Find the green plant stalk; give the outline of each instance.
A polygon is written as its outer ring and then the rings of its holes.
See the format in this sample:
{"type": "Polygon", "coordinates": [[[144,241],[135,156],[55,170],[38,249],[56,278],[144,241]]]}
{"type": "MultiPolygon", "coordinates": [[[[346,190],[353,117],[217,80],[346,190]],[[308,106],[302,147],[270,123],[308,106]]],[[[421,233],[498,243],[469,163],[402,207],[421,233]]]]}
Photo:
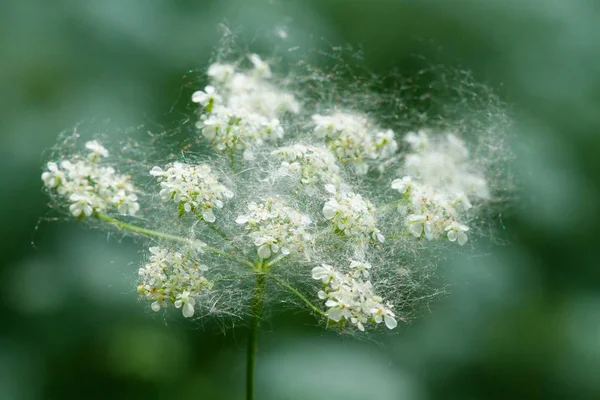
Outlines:
{"type": "Polygon", "coordinates": [[[303,301],[311,310],[320,315],[327,318],[327,314],[317,307],[309,300],[296,289],[283,280],[275,276],[271,275],[269,277],[277,282],[281,286],[291,291],[295,295],[303,301]]]}
{"type": "Polygon", "coordinates": [[[407,237],[411,236],[411,234],[407,232],[401,232],[388,236],[385,237],[386,240],[391,240],[402,237],[407,237]]]}
{"type": "Polygon", "coordinates": [[[246,400],[254,400],[254,388],[255,366],[256,356],[258,349],[258,333],[263,306],[263,298],[266,281],[266,276],[264,272],[262,272],[262,264],[258,264],[255,268],[257,269],[256,280],[256,287],[255,287],[251,302],[251,321],[249,334],[248,338],[246,372],[246,400]]]}
{"type": "MultiPolygon", "coordinates": [[[[163,239],[192,246],[198,245],[192,240],[178,236],[165,233],[144,228],[121,221],[101,213],[95,213],[94,215],[97,219],[111,224],[121,230],[125,230],[145,236],[163,239]]],[[[247,260],[219,250],[210,246],[206,245],[201,247],[205,251],[224,257],[234,260],[246,266],[254,267],[254,264],[247,260]]]]}

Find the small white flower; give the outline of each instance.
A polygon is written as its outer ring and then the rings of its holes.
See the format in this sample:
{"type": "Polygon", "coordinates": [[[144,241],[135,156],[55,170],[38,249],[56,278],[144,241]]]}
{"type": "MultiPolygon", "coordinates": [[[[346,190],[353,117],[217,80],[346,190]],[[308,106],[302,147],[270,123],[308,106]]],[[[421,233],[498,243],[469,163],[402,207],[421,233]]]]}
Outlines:
{"type": "Polygon", "coordinates": [[[319,267],[314,267],[312,270],[312,275],[313,279],[322,280],[323,283],[327,283],[331,281],[335,276],[335,273],[332,266],[327,264],[323,264],[319,267]]]}
{"type": "Polygon", "coordinates": [[[138,197],[134,194],[128,194],[124,191],[119,193],[113,198],[112,202],[117,205],[118,212],[122,215],[129,215],[134,216],[138,210],[139,212],[140,206],[138,202],[137,203],[138,197]]]}
{"type": "Polygon", "coordinates": [[[329,184],[324,186],[326,191],[335,195],[324,203],[323,210],[323,214],[326,219],[332,222],[335,230],[345,236],[363,241],[367,241],[373,239],[383,243],[385,238],[380,232],[376,225],[375,207],[369,200],[365,199],[359,194],[354,193],[345,185],[340,185],[339,189],[333,185],[329,184]]]}
{"type": "Polygon", "coordinates": [[[323,208],[323,213],[326,219],[330,220],[333,219],[339,208],[339,205],[335,199],[333,199],[326,202],[323,208]]]}
{"type": "Polygon", "coordinates": [[[196,297],[203,292],[212,288],[213,283],[207,280],[202,274],[208,270],[207,265],[197,264],[197,248],[188,248],[184,254],[170,249],[155,246],[149,248],[150,253],[149,262],[138,270],[138,274],[142,282],[138,287],[138,291],[142,297],[152,302],[151,309],[157,311],[167,307],[167,301],[173,301],[173,305],[177,308],[182,308],[183,317],[190,318],[195,314],[196,297]]]}
{"type": "Polygon", "coordinates": [[[368,274],[367,270],[372,267],[369,263],[352,260],[350,264],[350,272],[345,274],[335,270],[331,265],[324,264],[320,267],[313,268],[312,273],[313,279],[322,281],[325,285],[325,289],[318,292],[318,298],[325,301],[325,306],[329,308],[327,312],[328,318],[335,322],[341,322],[350,321],[360,331],[365,331],[365,325],[371,322],[377,324],[384,322],[388,329],[393,329],[398,325],[390,303],[383,305],[383,299],[373,293],[373,287],[370,281],[363,281],[362,278],[367,278],[368,274]]]}
{"type": "Polygon", "coordinates": [[[409,190],[412,185],[412,179],[410,176],[406,176],[401,179],[397,179],[393,180],[391,184],[391,188],[396,190],[401,193],[399,194],[404,194],[409,190]]]}
{"type": "Polygon", "coordinates": [[[252,54],[248,56],[250,60],[254,66],[254,70],[258,76],[262,77],[263,78],[270,78],[272,75],[269,65],[264,61],[256,54],[252,54]]]}
{"type": "Polygon", "coordinates": [[[464,233],[470,229],[466,226],[455,222],[453,222],[444,228],[447,233],[447,239],[453,242],[458,240],[459,245],[462,246],[468,241],[468,236],[464,233]]]}
{"type": "Polygon", "coordinates": [[[389,306],[387,307],[382,304],[378,304],[377,306],[370,310],[370,311],[376,323],[384,322],[388,329],[393,329],[397,326],[397,322],[395,318],[395,314],[391,310],[389,306]]]}
{"type": "Polygon", "coordinates": [[[315,125],[314,132],[317,137],[326,138],[328,146],[339,160],[351,163],[356,174],[363,175],[368,173],[370,166],[376,167],[379,171],[383,171],[397,150],[398,146],[395,140],[393,130],[379,131],[365,115],[337,112],[330,115],[314,114],[312,118],[315,125]]]}
{"type": "Polygon", "coordinates": [[[47,170],[42,175],[45,186],[50,189],[55,189],[57,194],[68,200],[71,204],[69,208],[72,215],[79,218],[92,215],[94,211],[103,212],[108,209],[117,209],[122,215],[134,215],[140,208],[137,199],[136,191],[130,180],[129,176],[119,175],[111,166],[103,166],[100,162],[102,158],[108,156],[108,152],[97,140],[86,142],[85,147],[91,151],[86,158],[76,154],[70,159],[63,160],[58,164],[50,161],[47,165],[47,170]]]}
{"type": "Polygon", "coordinates": [[[194,315],[194,311],[195,301],[190,295],[190,291],[184,291],[176,296],[177,300],[173,303],[176,308],[181,308],[183,304],[182,314],[186,318],[190,318],[194,315]]]}
{"type": "Polygon", "coordinates": [[[320,183],[331,184],[337,184],[341,182],[341,178],[339,174],[340,170],[335,157],[327,148],[297,144],[290,146],[282,147],[270,153],[281,157],[285,160],[281,163],[280,171],[281,175],[288,175],[297,176],[302,186],[314,187],[320,183]]]}
{"type": "Polygon", "coordinates": [[[366,262],[361,262],[352,260],[349,268],[355,271],[360,275],[358,276],[362,275],[365,279],[369,277],[369,272],[368,270],[372,268],[371,264],[366,262]]]}
{"type": "Polygon", "coordinates": [[[160,311],[161,307],[161,303],[158,301],[156,301],[151,304],[151,309],[155,312],[156,312],[160,311]]]}
{"type": "Polygon", "coordinates": [[[251,203],[247,206],[250,213],[236,217],[236,223],[246,225],[246,229],[250,231],[249,235],[257,249],[257,253],[260,258],[266,259],[279,252],[284,255],[304,252],[312,242],[312,237],[308,230],[311,221],[309,217],[292,208],[285,205],[282,201],[275,199],[268,199],[261,203],[251,203]]]}
{"type": "Polygon", "coordinates": [[[91,216],[94,210],[93,207],[93,199],[87,195],[75,193],[70,196],[69,200],[73,202],[69,208],[74,217],[91,216]]]}
{"type": "Polygon", "coordinates": [[[223,208],[224,204],[223,200],[232,198],[234,195],[233,191],[221,184],[208,165],[192,165],[176,162],[166,166],[164,170],[156,166],[151,169],[150,174],[158,178],[161,183],[161,188],[160,195],[163,201],[174,201],[180,207],[180,211],[187,213],[194,213],[207,222],[211,223],[217,220],[213,210],[223,208]]]}
{"type": "Polygon", "coordinates": [[[197,91],[192,94],[192,102],[201,104],[203,106],[208,106],[211,102],[214,103],[218,102],[220,100],[220,96],[216,92],[215,87],[210,85],[205,87],[204,91],[197,91]]]}
{"type": "Polygon", "coordinates": [[[226,64],[214,63],[208,68],[207,75],[212,78],[221,83],[227,81],[234,74],[235,70],[235,66],[231,64],[226,64]]]}
{"type": "Polygon", "coordinates": [[[236,71],[235,65],[215,63],[209,67],[208,74],[213,84],[201,91],[194,92],[192,101],[205,105],[205,113],[200,115],[200,120],[196,122],[195,126],[202,131],[203,136],[219,151],[228,152],[235,152],[242,151],[246,161],[253,158],[253,149],[260,147],[266,142],[283,138],[285,133],[279,117],[288,112],[297,113],[301,109],[293,95],[266,81],[272,75],[269,66],[255,54],[251,54],[249,58],[254,67],[251,71],[245,72],[236,71]]]}
{"type": "Polygon", "coordinates": [[[439,224],[437,220],[434,216],[430,215],[413,215],[408,215],[407,221],[409,232],[416,237],[420,237],[424,232],[424,236],[429,240],[432,240],[439,235],[439,224]]]}
{"type": "Polygon", "coordinates": [[[409,215],[407,219],[410,233],[414,235],[416,237],[420,237],[422,234],[424,229],[424,225],[426,221],[426,217],[422,215],[409,215]]]}
{"type": "Polygon", "coordinates": [[[96,160],[99,157],[108,157],[109,154],[106,148],[101,145],[97,140],[93,140],[85,143],[85,147],[92,152],[87,156],[92,160],[96,160]]]}
{"type": "Polygon", "coordinates": [[[64,180],[65,174],[59,169],[57,164],[53,162],[48,162],[47,167],[48,171],[44,172],[42,175],[42,179],[44,183],[47,188],[55,188],[60,186],[62,180],[64,180]]]}

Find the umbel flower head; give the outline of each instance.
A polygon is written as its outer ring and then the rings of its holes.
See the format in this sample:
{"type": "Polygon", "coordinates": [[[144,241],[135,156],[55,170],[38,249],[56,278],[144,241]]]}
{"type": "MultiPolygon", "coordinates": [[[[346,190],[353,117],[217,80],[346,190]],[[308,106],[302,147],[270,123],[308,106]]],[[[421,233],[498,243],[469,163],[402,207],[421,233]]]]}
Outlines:
{"type": "Polygon", "coordinates": [[[408,318],[415,293],[427,286],[425,282],[440,255],[464,245],[482,231],[481,210],[486,210],[501,184],[482,167],[477,145],[465,140],[470,128],[405,130],[406,123],[389,126],[378,122],[376,115],[336,104],[300,101],[302,92],[276,77],[269,64],[254,53],[238,64],[218,62],[207,67],[208,85],[190,95],[197,108],[193,142],[213,150],[212,155],[201,160],[190,150],[175,162],[172,154],[143,167],[144,172],[128,175],[118,172],[125,169],[98,140],[87,141],[79,150],[48,163],[41,178],[58,206],[64,206],[73,217],[148,239],[146,261],[139,269],[138,293],[155,313],[175,309],[187,318],[218,314],[239,319],[271,303],[299,305],[314,313],[326,326],[350,329],[360,333],[380,326],[391,330],[408,318]]]}
{"type": "Polygon", "coordinates": [[[48,162],[47,169],[42,175],[42,179],[46,188],[54,190],[70,204],[69,209],[73,216],[80,218],[89,217],[95,212],[104,212],[115,208],[122,215],[134,215],[140,209],[135,189],[128,176],[118,174],[112,166],[102,164],[102,159],[109,156],[109,152],[96,140],[85,142],[85,147],[88,152],[85,156],[81,155],[75,155],[70,159],[63,160],[59,163],[53,162],[48,162]]]}

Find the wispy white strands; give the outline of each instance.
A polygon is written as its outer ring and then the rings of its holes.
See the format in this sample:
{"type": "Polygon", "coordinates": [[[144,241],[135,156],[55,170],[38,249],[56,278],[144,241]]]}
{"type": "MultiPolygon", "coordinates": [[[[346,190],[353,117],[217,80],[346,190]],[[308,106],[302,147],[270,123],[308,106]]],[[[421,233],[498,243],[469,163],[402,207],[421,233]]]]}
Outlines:
{"type": "MultiPolygon", "coordinates": [[[[447,254],[448,247],[476,241],[473,234],[482,232],[478,211],[492,197],[484,173],[494,172],[493,188],[503,188],[500,164],[489,170],[478,165],[492,165],[481,157],[480,150],[504,158],[505,143],[493,142],[495,129],[486,130],[472,157],[465,142],[455,134],[421,131],[405,134],[401,153],[393,131],[378,125],[374,105],[389,99],[388,94],[362,93],[355,97],[345,90],[344,108],[327,102],[338,97],[340,86],[308,83],[321,74],[309,67],[310,75],[298,80],[307,84],[297,94],[286,90],[286,82],[276,77],[271,65],[254,53],[236,63],[219,62],[208,66],[206,84],[190,97],[196,107],[196,126],[205,143],[195,148],[197,140],[179,144],[187,160],[199,160],[194,150],[205,152],[205,145],[211,145],[215,157],[203,157],[203,161],[175,162],[171,153],[166,161],[147,165],[137,174],[138,186],[134,187],[129,176],[117,172],[106,148],[96,140],[85,142],[80,154],[61,154],[48,163],[42,175],[43,184],[69,215],[153,242],[143,266],[139,270],[138,294],[156,311],[175,308],[186,318],[197,317],[202,306],[215,315],[250,318],[248,382],[252,382],[256,343],[263,308],[275,302],[301,304],[333,326],[350,328],[355,334],[374,327],[393,329],[412,312],[406,309],[430,297],[426,294],[417,296],[430,276],[440,253],[447,254]],[[367,99],[369,114],[349,111],[367,99]],[[141,214],[135,219],[118,218],[117,213],[131,216],[141,214]],[[430,251],[418,253],[426,242],[430,251]],[[145,201],[141,210],[138,196],[145,201]],[[198,232],[196,222],[205,227],[198,232]],[[314,288],[317,279],[323,287],[314,288]]],[[[454,114],[437,116],[453,133],[477,129],[466,115],[457,122],[454,114]]],[[[394,128],[412,124],[412,109],[405,120],[398,122],[394,128]]],[[[128,138],[128,156],[136,148],[128,138]]],[[[504,129],[504,114],[497,124],[504,129]]]]}
{"type": "Polygon", "coordinates": [[[248,214],[238,216],[235,222],[245,226],[253,243],[256,247],[258,256],[263,259],[267,259],[274,254],[280,253],[285,256],[295,253],[305,253],[308,258],[306,251],[312,243],[312,237],[309,231],[311,220],[308,216],[286,205],[282,201],[275,199],[268,199],[260,203],[251,202],[248,206],[248,214]]]}
{"type": "Polygon", "coordinates": [[[409,145],[411,151],[405,155],[403,169],[406,174],[414,177],[420,181],[433,187],[439,191],[454,195],[463,194],[471,199],[482,200],[488,199],[490,195],[487,182],[482,172],[477,170],[470,159],[468,150],[464,142],[454,134],[438,135],[431,139],[426,131],[422,130],[416,133],[412,132],[407,134],[404,139],[409,145]]]}
{"type": "Polygon", "coordinates": [[[201,105],[200,119],[196,125],[202,132],[204,136],[217,150],[230,152],[245,151],[244,155],[246,159],[252,157],[252,148],[260,146],[265,142],[283,138],[285,131],[279,119],[283,113],[298,113],[300,109],[299,104],[291,93],[279,89],[267,81],[272,75],[269,65],[256,54],[251,54],[249,58],[254,68],[245,72],[240,72],[233,64],[214,64],[209,67],[208,74],[212,81],[212,85],[206,87],[204,91],[197,91],[192,96],[192,101],[201,105]]]}
{"type": "Polygon", "coordinates": [[[141,280],[138,290],[140,296],[146,300],[151,301],[151,309],[157,312],[171,303],[177,308],[181,308],[184,317],[189,318],[194,315],[197,298],[204,291],[212,289],[213,283],[206,279],[203,275],[209,268],[205,265],[198,263],[193,255],[183,254],[177,251],[161,247],[149,247],[150,253],[149,262],[138,270],[138,274],[141,280]]]}
{"type": "Polygon", "coordinates": [[[270,153],[283,159],[278,172],[282,176],[291,176],[297,178],[302,186],[306,187],[310,192],[314,191],[316,187],[325,184],[338,184],[341,182],[340,169],[334,156],[327,148],[319,146],[309,146],[301,144],[297,144],[289,146],[281,147],[270,153]]]}
{"type": "Polygon", "coordinates": [[[59,163],[51,162],[47,163],[47,171],[43,172],[42,177],[45,187],[51,190],[55,190],[58,195],[65,198],[71,203],[69,209],[73,216],[80,218],[89,217],[95,212],[103,212],[115,208],[121,215],[134,215],[140,208],[136,191],[128,176],[117,174],[114,168],[101,165],[102,158],[108,157],[109,153],[97,140],[87,142],[85,146],[89,151],[86,157],[75,155],[70,160],[64,160],[59,163]]]}
{"type": "Polygon", "coordinates": [[[476,172],[469,162],[469,153],[463,141],[451,134],[446,135],[443,139],[431,140],[426,132],[420,131],[416,133],[408,133],[405,139],[412,151],[404,159],[403,171],[412,175],[392,181],[391,186],[403,196],[404,201],[400,209],[406,216],[406,225],[409,232],[416,237],[425,236],[429,241],[445,235],[452,242],[457,241],[461,246],[467,243],[469,227],[460,221],[467,217],[468,211],[472,206],[472,202],[489,199],[489,193],[487,184],[481,173],[476,172]]]}
{"type": "Polygon", "coordinates": [[[220,182],[212,172],[210,166],[206,165],[193,165],[176,162],[166,166],[164,170],[157,166],[153,167],[150,172],[151,175],[157,177],[161,184],[161,188],[160,195],[163,201],[173,201],[178,204],[180,216],[186,213],[194,213],[199,216],[204,220],[211,223],[217,220],[213,210],[223,208],[224,205],[223,200],[230,199],[235,195],[232,191],[220,182]]]}
{"type": "Polygon", "coordinates": [[[396,316],[392,310],[393,306],[388,303],[384,303],[384,299],[374,293],[372,283],[368,280],[369,274],[368,270],[372,268],[369,263],[352,260],[348,268],[348,272],[344,273],[327,264],[323,264],[312,269],[312,275],[313,279],[322,281],[324,289],[318,292],[318,297],[326,301],[324,306],[328,307],[327,316],[331,320],[340,324],[349,321],[361,331],[365,331],[365,325],[369,323],[377,324],[384,322],[388,329],[394,329],[397,325],[396,316]]]}
{"type": "Polygon", "coordinates": [[[350,188],[344,184],[337,186],[331,184],[327,184],[324,189],[332,195],[323,207],[323,214],[326,219],[332,222],[335,231],[344,236],[365,243],[372,240],[383,243],[384,241],[384,236],[377,227],[377,221],[375,213],[375,207],[369,200],[364,198],[359,194],[352,192],[350,188]]]}
{"type": "Polygon", "coordinates": [[[331,115],[322,115],[316,114],[311,117],[315,125],[314,132],[317,137],[325,138],[329,147],[340,161],[351,163],[356,173],[360,175],[365,175],[371,166],[382,172],[392,160],[391,158],[397,151],[398,145],[394,138],[394,132],[390,130],[382,130],[375,126],[365,115],[337,112],[331,115]]]}

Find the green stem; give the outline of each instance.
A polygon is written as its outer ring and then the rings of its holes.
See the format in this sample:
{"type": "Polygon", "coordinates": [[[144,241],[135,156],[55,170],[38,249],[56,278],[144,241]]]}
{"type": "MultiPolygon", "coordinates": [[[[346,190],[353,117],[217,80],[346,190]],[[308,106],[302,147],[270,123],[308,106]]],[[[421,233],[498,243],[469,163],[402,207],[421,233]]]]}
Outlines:
{"type": "MultiPolygon", "coordinates": [[[[117,229],[124,230],[139,234],[144,236],[158,238],[180,243],[191,246],[197,246],[198,244],[196,241],[182,237],[165,233],[144,228],[121,221],[104,214],[98,213],[94,213],[95,217],[100,220],[108,223],[114,225],[117,229]]],[[[213,247],[204,244],[201,248],[205,251],[224,257],[234,260],[242,264],[252,267],[255,265],[249,261],[225,252],[219,250],[213,247]]]]}
{"type": "MultiPolygon", "coordinates": [[[[256,275],[256,285],[251,302],[251,325],[248,339],[246,373],[246,400],[254,400],[254,386],[255,366],[256,354],[258,350],[258,332],[263,306],[263,297],[266,280],[266,275],[259,269],[256,275]]],[[[263,267],[260,263],[258,267],[263,267]]]]}
{"type": "Polygon", "coordinates": [[[233,148],[231,148],[229,152],[229,155],[231,166],[232,171],[235,173],[238,171],[236,171],[235,160],[235,153],[233,148]]]}
{"type": "Polygon", "coordinates": [[[275,276],[271,275],[269,277],[276,281],[279,285],[289,290],[304,302],[311,310],[320,315],[324,317],[328,318],[327,314],[317,307],[309,300],[296,289],[283,280],[275,276]]]}
{"type": "Polygon", "coordinates": [[[388,236],[385,237],[386,240],[392,240],[401,237],[405,237],[410,236],[412,235],[408,232],[401,232],[388,236]]]}
{"type": "Polygon", "coordinates": [[[210,229],[212,230],[223,239],[228,242],[230,241],[226,234],[218,228],[213,224],[205,221],[205,222],[210,229]]]}
{"type": "Polygon", "coordinates": [[[267,267],[271,267],[278,263],[282,260],[288,256],[283,254],[278,257],[274,259],[266,264],[267,267]]]}

